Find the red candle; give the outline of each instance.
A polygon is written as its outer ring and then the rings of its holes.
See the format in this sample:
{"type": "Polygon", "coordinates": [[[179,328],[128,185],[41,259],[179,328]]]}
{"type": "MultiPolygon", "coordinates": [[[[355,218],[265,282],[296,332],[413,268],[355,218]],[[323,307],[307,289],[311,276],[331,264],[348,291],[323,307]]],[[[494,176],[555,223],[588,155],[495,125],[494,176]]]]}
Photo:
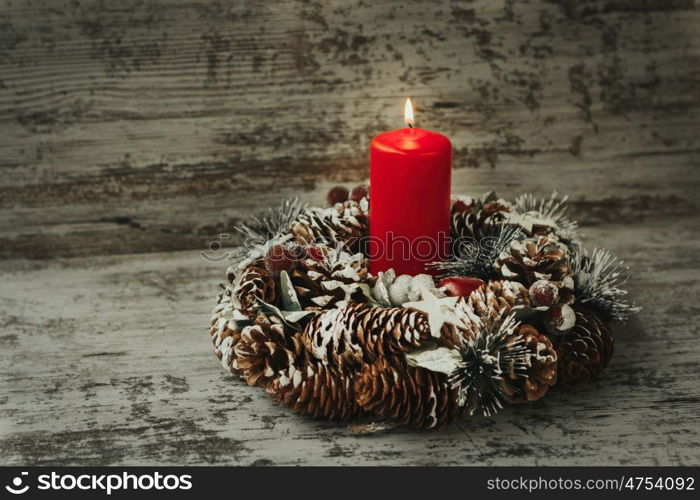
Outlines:
{"type": "Polygon", "coordinates": [[[449,139],[442,134],[413,127],[413,116],[410,100],[407,100],[405,114],[407,128],[380,134],[373,139],[370,146],[370,238],[368,250],[370,259],[370,269],[373,274],[393,268],[398,275],[405,274],[416,275],[426,272],[426,263],[447,259],[449,247],[451,169],[452,148],[449,139]]]}

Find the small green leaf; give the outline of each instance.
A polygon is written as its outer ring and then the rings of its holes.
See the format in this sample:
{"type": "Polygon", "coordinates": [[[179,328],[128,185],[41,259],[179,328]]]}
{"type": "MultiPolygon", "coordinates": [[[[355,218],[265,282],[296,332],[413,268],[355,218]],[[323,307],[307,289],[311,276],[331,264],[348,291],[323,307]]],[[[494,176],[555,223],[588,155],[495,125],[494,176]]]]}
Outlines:
{"type": "Polygon", "coordinates": [[[280,271],[280,281],[282,305],[284,310],[291,311],[301,311],[302,307],[287,271],[280,271]]]}
{"type": "Polygon", "coordinates": [[[455,371],[460,365],[462,361],[462,355],[455,349],[443,347],[438,347],[432,342],[428,342],[419,348],[411,351],[405,354],[406,359],[409,366],[425,368],[432,371],[449,375],[455,371]]]}
{"type": "Polygon", "coordinates": [[[308,316],[316,313],[313,311],[281,311],[285,316],[286,320],[292,323],[297,323],[308,316]]]}
{"type": "Polygon", "coordinates": [[[246,316],[237,309],[230,309],[223,313],[222,316],[225,319],[234,323],[234,329],[240,329],[246,326],[252,325],[254,322],[254,320],[246,316]]]}
{"type": "Polygon", "coordinates": [[[315,314],[314,311],[294,311],[282,310],[274,305],[265,302],[261,300],[258,300],[258,308],[259,312],[266,316],[274,316],[278,318],[287,326],[297,331],[301,331],[303,327],[299,322],[311,315],[315,314]]]}

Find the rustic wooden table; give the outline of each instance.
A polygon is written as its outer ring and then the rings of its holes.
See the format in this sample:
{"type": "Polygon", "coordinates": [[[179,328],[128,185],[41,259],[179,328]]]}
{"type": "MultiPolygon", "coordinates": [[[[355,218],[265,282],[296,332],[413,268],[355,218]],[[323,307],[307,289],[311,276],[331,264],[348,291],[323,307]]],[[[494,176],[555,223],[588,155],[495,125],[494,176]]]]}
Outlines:
{"type": "MultiPolygon", "coordinates": [[[[700,307],[698,190],[700,186],[700,8],[695,0],[432,1],[284,0],[273,2],[144,1],[2,1],[0,11],[0,368],[0,456],[5,464],[390,464],[499,465],[700,464],[700,307]],[[571,193],[573,215],[581,219],[590,246],[608,246],[632,265],[631,296],[645,309],[628,325],[617,328],[616,356],[596,384],[574,390],[556,390],[535,405],[508,408],[495,418],[472,418],[439,432],[396,431],[365,437],[352,436],[342,425],[309,420],[279,408],[262,393],[228,377],[214,359],[206,330],[217,287],[226,266],[202,260],[200,252],[252,212],[293,195],[318,204],[333,183],[355,184],[367,178],[366,150],[372,134],[399,126],[402,100],[413,96],[420,125],[449,134],[455,144],[454,192],[476,193],[494,189],[507,198],[523,191],[571,193]]],[[[229,247],[241,243],[234,237],[222,241],[229,247]]]]}

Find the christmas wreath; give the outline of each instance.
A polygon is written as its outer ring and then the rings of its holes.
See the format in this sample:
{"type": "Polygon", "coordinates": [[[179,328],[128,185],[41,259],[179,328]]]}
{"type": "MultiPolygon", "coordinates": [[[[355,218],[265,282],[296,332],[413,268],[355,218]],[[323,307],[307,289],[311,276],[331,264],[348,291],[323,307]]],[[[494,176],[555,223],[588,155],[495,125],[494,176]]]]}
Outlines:
{"type": "Polygon", "coordinates": [[[438,429],[465,415],[493,415],[507,403],[523,403],[541,399],[554,384],[569,386],[594,380],[611,359],[614,339],[608,323],[625,320],[639,309],[625,299],[626,267],[606,250],[585,251],[581,244],[576,222],[567,217],[565,201],[554,194],[546,200],[523,194],[512,203],[489,194],[481,198],[454,197],[451,212],[452,258],[434,265],[435,275],[397,276],[391,271],[370,274],[364,249],[369,226],[367,189],[360,185],[350,193],[344,188],[331,189],[328,208],[307,207],[294,199],[238,228],[246,237],[245,253],[229,268],[211,320],[210,332],[215,352],[226,370],[261,388],[281,404],[297,412],[319,418],[353,420],[358,433],[400,425],[438,429]]]}

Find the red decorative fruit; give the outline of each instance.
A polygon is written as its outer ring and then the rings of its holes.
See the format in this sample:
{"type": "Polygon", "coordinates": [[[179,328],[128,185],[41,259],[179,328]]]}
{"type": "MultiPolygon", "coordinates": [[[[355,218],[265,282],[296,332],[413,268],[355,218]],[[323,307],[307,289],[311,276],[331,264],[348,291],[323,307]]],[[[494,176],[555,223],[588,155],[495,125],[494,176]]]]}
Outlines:
{"type": "Polygon", "coordinates": [[[299,259],[299,255],[296,248],[285,244],[278,244],[271,247],[268,251],[265,257],[265,267],[269,273],[276,276],[283,270],[288,272],[295,268],[299,259]]]}
{"type": "Polygon", "coordinates": [[[356,202],[360,202],[364,198],[368,196],[368,186],[364,184],[354,187],[350,195],[350,199],[356,202]]]}
{"type": "Polygon", "coordinates": [[[306,252],[307,256],[313,260],[318,262],[323,261],[325,256],[323,251],[320,247],[316,246],[310,246],[306,248],[306,252]]]}
{"type": "Polygon", "coordinates": [[[559,289],[555,284],[547,280],[537,280],[529,287],[529,296],[532,302],[535,307],[549,307],[555,304],[559,298],[559,289]]]}
{"type": "Polygon", "coordinates": [[[467,297],[475,290],[484,285],[484,281],[474,277],[467,277],[460,276],[456,277],[448,277],[443,279],[438,283],[438,287],[448,296],[467,297]]]}
{"type": "Polygon", "coordinates": [[[454,212],[458,212],[462,213],[467,212],[472,210],[473,204],[473,200],[469,199],[458,198],[453,200],[452,211],[454,212]]]}
{"type": "Polygon", "coordinates": [[[335,186],[328,191],[327,198],[327,202],[331,207],[337,203],[342,203],[348,200],[349,194],[348,189],[342,186],[335,186]]]}

